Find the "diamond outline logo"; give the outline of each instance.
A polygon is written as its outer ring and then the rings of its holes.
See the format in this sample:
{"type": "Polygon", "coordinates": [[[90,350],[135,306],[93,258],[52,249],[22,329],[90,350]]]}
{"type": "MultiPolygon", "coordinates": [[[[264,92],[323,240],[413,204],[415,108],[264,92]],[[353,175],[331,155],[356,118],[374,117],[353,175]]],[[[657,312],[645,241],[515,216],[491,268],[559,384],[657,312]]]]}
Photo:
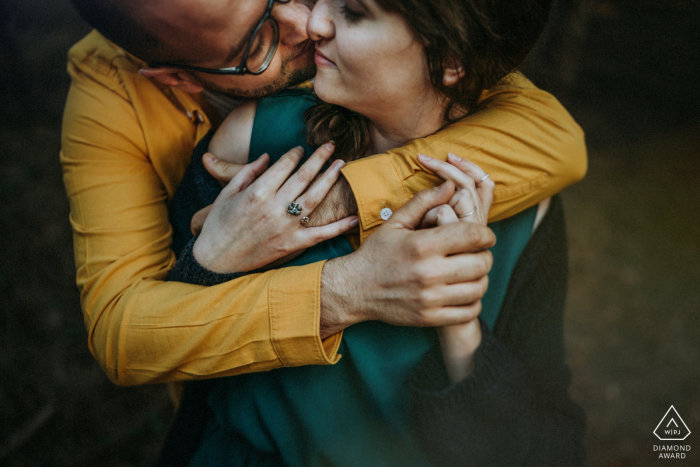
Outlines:
{"type": "MultiPolygon", "coordinates": [[[[691,433],[691,432],[677,411],[672,404],[652,433],[660,440],[665,441],[681,441],[686,439],[691,433]],[[687,432],[684,437],[680,438],[662,438],[657,432],[657,431],[672,410],[673,412],[687,432]]],[[[675,421],[675,417],[672,416],[666,427],[667,427],[673,422],[679,429],[677,422],[675,421]]]]}

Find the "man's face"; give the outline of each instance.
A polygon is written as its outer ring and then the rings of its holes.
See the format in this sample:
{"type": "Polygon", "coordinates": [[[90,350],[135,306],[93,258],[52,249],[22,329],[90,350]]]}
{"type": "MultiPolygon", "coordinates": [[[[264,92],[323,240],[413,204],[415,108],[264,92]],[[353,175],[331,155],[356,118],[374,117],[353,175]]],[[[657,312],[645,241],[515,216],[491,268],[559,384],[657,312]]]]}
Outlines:
{"type": "MultiPolygon", "coordinates": [[[[215,69],[240,65],[242,54],[253,30],[263,15],[267,6],[267,0],[159,0],[146,3],[141,11],[144,25],[164,42],[166,49],[177,58],[178,63],[215,69]]],[[[311,78],[315,72],[313,43],[309,39],[306,28],[312,2],[307,0],[293,0],[285,4],[275,3],[271,12],[279,26],[279,43],[274,57],[268,68],[261,75],[226,76],[195,72],[188,72],[206,88],[239,97],[259,97],[311,78]]]]}

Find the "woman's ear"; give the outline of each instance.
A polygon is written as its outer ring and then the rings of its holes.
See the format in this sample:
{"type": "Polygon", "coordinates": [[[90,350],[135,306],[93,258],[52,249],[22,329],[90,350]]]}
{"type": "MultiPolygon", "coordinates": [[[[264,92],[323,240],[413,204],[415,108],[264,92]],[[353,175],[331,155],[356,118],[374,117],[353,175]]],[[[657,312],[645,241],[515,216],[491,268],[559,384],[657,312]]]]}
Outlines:
{"type": "Polygon", "coordinates": [[[157,67],[153,68],[149,67],[140,69],[139,72],[142,76],[156,79],[165,85],[174,87],[188,93],[198,93],[204,90],[203,85],[190,74],[183,70],[175,68],[157,67]]]}
{"type": "Polygon", "coordinates": [[[458,61],[454,60],[450,60],[445,66],[444,70],[443,81],[443,85],[447,86],[447,87],[455,85],[465,74],[464,68],[458,61]]]}

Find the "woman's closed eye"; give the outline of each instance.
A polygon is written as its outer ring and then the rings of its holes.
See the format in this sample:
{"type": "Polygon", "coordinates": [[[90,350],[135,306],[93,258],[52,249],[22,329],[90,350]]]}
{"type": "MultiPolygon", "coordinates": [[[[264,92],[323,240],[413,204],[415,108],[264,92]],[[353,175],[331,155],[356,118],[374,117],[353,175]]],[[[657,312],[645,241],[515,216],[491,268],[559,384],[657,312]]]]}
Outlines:
{"type": "Polygon", "coordinates": [[[348,6],[348,2],[343,2],[340,7],[340,10],[343,16],[348,22],[353,23],[359,21],[365,17],[365,13],[361,9],[353,7],[348,6]]]}

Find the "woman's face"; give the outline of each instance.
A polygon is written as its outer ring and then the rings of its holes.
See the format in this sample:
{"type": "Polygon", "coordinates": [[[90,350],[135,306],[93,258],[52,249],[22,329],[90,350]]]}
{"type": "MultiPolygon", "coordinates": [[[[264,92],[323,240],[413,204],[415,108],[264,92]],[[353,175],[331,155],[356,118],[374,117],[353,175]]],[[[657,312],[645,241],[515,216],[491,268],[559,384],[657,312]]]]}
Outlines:
{"type": "Polygon", "coordinates": [[[424,99],[427,90],[432,90],[424,48],[416,39],[404,18],[400,15],[382,10],[374,0],[319,0],[313,8],[308,25],[309,37],[316,42],[315,60],[317,69],[314,85],[315,91],[323,101],[340,105],[365,115],[371,119],[395,112],[405,103],[415,99],[424,99]]]}

